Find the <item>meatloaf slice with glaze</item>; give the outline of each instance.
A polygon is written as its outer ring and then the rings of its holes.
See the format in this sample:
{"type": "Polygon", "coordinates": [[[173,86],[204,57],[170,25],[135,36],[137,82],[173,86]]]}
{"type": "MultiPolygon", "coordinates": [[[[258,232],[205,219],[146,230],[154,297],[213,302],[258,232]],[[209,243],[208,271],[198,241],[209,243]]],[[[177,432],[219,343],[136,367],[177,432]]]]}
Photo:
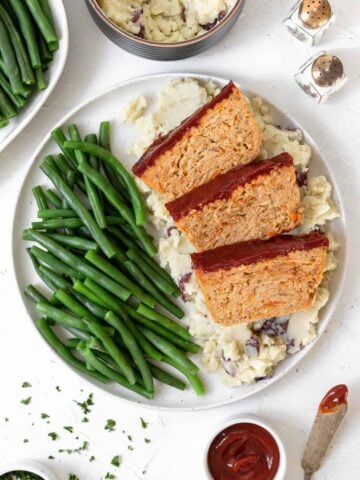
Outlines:
{"type": "Polygon", "coordinates": [[[266,241],[257,241],[243,242],[221,247],[204,252],[192,254],[193,267],[198,281],[205,297],[206,303],[214,321],[225,326],[262,320],[305,310],[312,305],[317,288],[322,280],[327,250],[329,242],[325,234],[317,232],[301,236],[282,235],[266,241]]]}
{"type": "Polygon", "coordinates": [[[296,173],[292,157],[285,152],[272,159],[259,162],[244,166],[240,165],[165,205],[175,221],[177,226],[188,238],[198,251],[208,250],[220,246],[249,240],[266,239],[294,229],[300,223],[302,216],[302,209],[300,203],[300,190],[296,181],[296,173]]]}
{"type": "Polygon", "coordinates": [[[247,100],[233,82],[229,82],[218,95],[185,120],[177,127],[164,136],[160,136],[147,150],[133,168],[134,174],[141,178],[147,185],[165,196],[166,200],[174,199],[240,164],[248,164],[261,152],[263,138],[262,132],[249,108],[247,100]]]}

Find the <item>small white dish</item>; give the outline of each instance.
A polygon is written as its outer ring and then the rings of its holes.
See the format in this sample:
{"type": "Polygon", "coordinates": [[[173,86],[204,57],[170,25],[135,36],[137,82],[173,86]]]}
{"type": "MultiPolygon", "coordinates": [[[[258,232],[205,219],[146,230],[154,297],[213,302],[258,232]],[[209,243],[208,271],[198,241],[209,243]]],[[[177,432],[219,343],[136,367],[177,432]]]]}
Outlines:
{"type": "Polygon", "coordinates": [[[31,473],[35,474],[39,476],[44,480],[58,480],[58,476],[45,465],[38,461],[30,459],[22,460],[18,460],[14,460],[0,467],[0,476],[15,471],[22,471],[31,473]]]}
{"type": "Polygon", "coordinates": [[[45,73],[45,77],[48,84],[47,88],[40,92],[36,92],[32,94],[30,99],[25,106],[17,116],[11,119],[9,125],[0,129],[0,153],[5,149],[30,122],[35,116],[44,104],[51,94],[59,80],[64,68],[68,54],[69,44],[69,32],[67,18],[65,8],[62,0],[49,0],[54,19],[56,31],[60,39],[59,48],[55,53],[53,61],[49,64],[49,68],[45,73]]]}
{"type": "Polygon", "coordinates": [[[229,417],[224,421],[216,425],[216,427],[209,432],[208,440],[205,446],[203,457],[204,473],[206,480],[214,480],[214,479],[209,470],[208,465],[208,451],[215,437],[225,429],[231,426],[241,423],[250,423],[261,427],[270,433],[270,434],[274,439],[279,449],[280,459],[278,470],[276,475],[273,480],[284,480],[285,478],[287,467],[287,456],[284,443],[279,435],[268,423],[257,417],[249,415],[250,416],[236,417],[238,416],[229,417]]]}

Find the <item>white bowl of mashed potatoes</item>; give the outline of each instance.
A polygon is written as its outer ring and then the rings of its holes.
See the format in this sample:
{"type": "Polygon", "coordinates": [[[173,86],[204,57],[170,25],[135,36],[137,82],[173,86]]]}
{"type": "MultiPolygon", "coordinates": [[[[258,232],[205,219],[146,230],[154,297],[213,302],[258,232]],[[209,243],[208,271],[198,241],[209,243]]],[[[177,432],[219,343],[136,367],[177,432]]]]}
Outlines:
{"type": "Polygon", "coordinates": [[[131,53],[155,60],[175,60],[195,55],[214,45],[234,26],[245,4],[245,0],[86,0],[90,12],[95,22],[110,40],[131,53]]]}

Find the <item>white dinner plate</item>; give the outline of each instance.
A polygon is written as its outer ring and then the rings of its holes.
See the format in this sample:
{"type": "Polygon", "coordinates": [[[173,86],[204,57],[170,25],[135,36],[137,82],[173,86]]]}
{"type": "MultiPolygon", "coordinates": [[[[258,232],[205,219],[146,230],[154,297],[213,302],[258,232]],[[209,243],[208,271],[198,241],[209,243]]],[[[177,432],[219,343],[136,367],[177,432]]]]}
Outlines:
{"type": "Polygon", "coordinates": [[[59,49],[55,52],[53,61],[49,63],[49,67],[45,73],[45,78],[48,85],[46,90],[34,92],[29,100],[17,116],[11,119],[8,126],[0,129],[0,153],[4,150],[28,124],[32,120],[51,94],[59,80],[65,65],[68,53],[69,41],[69,35],[68,24],[65,9],[62,0],[49,0],[49,4],[51,8],[53,15],[57,34],[60,40],[59,45],[59,49]]]}
{"type": "MultiPolygon", "coordinates": [[[[129,170],[136,159],[126,154],[126,145],[136,138],[136,129],[133,125],[120,124],[121,112],[131,99],[140,95],[155,99],[160,89],[172,79],[188,76],[202,80],[209,80],[210,78],[202,75],[186,74],[165,74],[143,77],[127,81],[112,87],[69,113],[59,124],[65,126],[75,121],[83,133],[97,132],[99,124],[102,120],[110,120],[112,127],[112,150],[129,170]]],[[[183,393],[161,384],[157,385],[155,399],[151,401],[145,400],[114,384],[103,385],[80,373],[76,372],[104,391],[114,394],[128,401],[155,408],[181,410],[191,409],[196,410],[220,406],[243,399],[269,386],[290,371],[315,346],[316,340],[298,353],[285,359],[277,368],[273,377],[251,385],[234,388],[226,387],[218,374],[201,373],[206,385],[206,394],[198,399],[189,387],[183,393]]],[[[21,238],[21,231],[29,226],[36,217],[36,207],[31,190],[36,184],[50,184],[39,169],[39,164],[45,155],[56,152],[57,148],[48,134],[42,142],[30,161],[30,166],[22,185],[17,204],[13,226],[13,254],[15,273],[20,291],[29,316],[29,321],[35,320],[37,316],[33,305],[22,293],[25,286],[30,283],[39,283],[25,250],[25,243],[21,238]]],[[[313,153],[310,168],[310,175],[324,174],[329,178],[333,186],[333,198],[342,216],[331,223],[331,229],[341,246],[337,254],[339,265],[330,282],[330,300],[322,310],[318,338],[324,332],[339,297],[345,272],[347,253],[347,244],[344,212],[335,178],[332,174],[330,166],[325,163],[312,139],[303,127],[269,103],[276,124],[292,128],[301,128],[304,133],[306,142],[311,146],[313,153]]],[[[225,79],[210,77],[221,85],[227,83],[225,79]]],[[[64,364],[64,371],[71,368],[64,364]]],[[[55,355],[50,349],[48,355],[55,355]]]]}

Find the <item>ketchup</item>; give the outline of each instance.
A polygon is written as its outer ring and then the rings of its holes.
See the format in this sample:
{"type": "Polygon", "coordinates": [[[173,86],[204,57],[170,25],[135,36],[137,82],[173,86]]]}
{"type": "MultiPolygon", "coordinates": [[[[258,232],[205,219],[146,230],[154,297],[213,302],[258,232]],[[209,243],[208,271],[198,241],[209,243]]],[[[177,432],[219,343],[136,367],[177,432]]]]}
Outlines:
{"type": "Polygon", "coordinates": [[[226,428],[215,437],[210,446],[207,459],[209,469],[214,480],[273,480],[279,468],[280,456],[280,452],[277,444],[274,438],[269,431],[258,425],[251,423],[239,423],[226,428]]]}
{"type": "Polygon", "coordinates": [[[348,388],[343,383],[332,388],[325,396],[321,402],[318,410],[318,414],[323,414],[332,413],[339,407],[343,405],[347,405],[348,388]]]}

